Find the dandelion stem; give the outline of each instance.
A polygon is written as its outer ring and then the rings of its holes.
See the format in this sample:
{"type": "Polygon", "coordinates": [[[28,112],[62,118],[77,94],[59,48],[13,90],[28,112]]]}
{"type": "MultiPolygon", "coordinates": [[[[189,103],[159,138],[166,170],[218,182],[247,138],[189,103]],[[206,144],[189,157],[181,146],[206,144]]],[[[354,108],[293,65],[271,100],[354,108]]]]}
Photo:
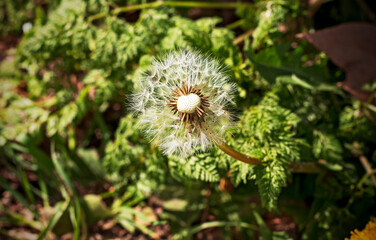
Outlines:
{"type": "Polygon", "coordinates": [[[248,164],[257,166],[257,165],[261,164],[261,161],[259,159],[253,158],[244,154],[239,152],[232,148],[230,146],[223,142],[219,143],[215,142],[216,146],[222,150],[224,152],[234,158],[245,163],[249,163],[248,164]]]}
{"type": "Polygon", "coordinates": [[[262,163],[261,160],[254,158],[239,152],[234,149],[225,143],[217,134],[213,132],[208,124],[204,122],[199,126],[204,133],[209,138],[215,143],[217,147],[230,156],[242,162],[252,165],[256,166],[262,163]]]}
{"type": "MultiPolygon", "coordinates": [[[[222,143],[215,142],[216,146],[217,146],[224,152],[234,158],[245,163],[256,166],[262,163],[261,160],[254,158],[239,152],[235,150],[226,144],[227,143],[221,142],[222,143]]],[[[305,162],[301,163],[290,163],[289,168],[290,172],[297,173],[298,173],[316,174],[326,172],[324,171],[328,170],[314,162],[305,162]]]]}
{"type": "MultiPolygon", "coordinates": [[[[242,162],[255,166],[259,165],[263,163],[260,159],[254,158],[252,157],[237,151],[227,144],[215,133],[211,130],[210,126],[206,123],[201,123],[200,127],[207,137],[211,139],[219,149],[220,149],[225,153],[234,158],[242,162]]],[[[304,162],[298,163],[290,163],[289,168],[290,171],[296,173],[301,173],[316,174],[325,172],[327,169],[319,164],[312,162],[304,162]]]]}

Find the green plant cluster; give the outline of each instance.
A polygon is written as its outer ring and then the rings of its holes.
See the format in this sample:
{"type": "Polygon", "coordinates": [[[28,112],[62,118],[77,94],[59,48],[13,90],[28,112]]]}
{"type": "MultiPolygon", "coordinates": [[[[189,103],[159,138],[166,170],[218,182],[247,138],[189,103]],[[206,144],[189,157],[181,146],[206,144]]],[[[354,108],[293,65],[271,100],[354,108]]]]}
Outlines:
{"type": "Polygon", "coordinates": [[[22,28],[23,24],[29,20],[32,20],[33,9],[35,8],[35,4],[33,1],[23,0],[15,0],[17,1],[9,0],[5,0],[0,2],[0,30],[1,36],[10,33],[16,33],[22,32],[22,28]]]}
{"type": "MultiPolygon", "coordinates": [[[[134,209],[135,205],[143,206],[153,194],[162,199],[165,212],[152,225],[169,223],[174,239],[189,239],[200,230],[219,226],[226,239],[233,239],[235,226],[244,239],[251,239],[257,231],[265,239],[291,239],[286,233],[269,231],[261,216],[266,210],[292,215],[301,239],[344,239],[354,228],[364,226],[376,209],[375,188],[370,177],[359,160],[363,158],[376,167],[376,144],[375,105],[359,102],[336,86],[336,82],[343,79],[343,73],[332,65],[326,56],[304,41],[297,40],[279,30],[280,26],[305,17],[300,1],[286,0],[274,1],[270,0],[221,6],[234,10],[239,21],[225,26],[220,17],[205,17],[194,20],[188,17],[191,2],[183,1],[148,2],[144,1],[129,1],[127,6],[139,6],[136,10],[127,8],[123,1],[97,0],[44,1],[47,7],[36,6],[34,1],[6,1],[0,4],[1,13],[7,13],[6,22],[0,24],[1,34],[19,30],[24,22],[31,21],[33,25],[23,36],[13,58],[7,59],[0,64],[0,164],[16,176],[22,187],[14,190],[4,177],[0,175],[0,187],[33,213],[33,220],[27,220],[17,213],[6,210],[1,222],[27,226],[39,231],[38,239],[43,239],[52,232],[58,236],[71,231],[75,240],[87,235],[87,225],[101,219],[111,218],[130,232],[139,231],[152,238],[156,234],[144,223],[148,221],[147,212],[134,209]],[[216,58],[228,67],[227,73],[238,86],[235,98],[238,121],[227,135],[226,140],[232,147],[251,156],[261,159],[264,163],[255,167],[235,160],[217,149],[207,152],[199,152],[185,159],[162,155],[156,142],[145,139],[137,119],[127,108],[127,101],[134,84],[150,65],[154,57],[179,49],[193,49],[216,58]],[[104,185],[109,182],[114,188],[97,195],[80,195],[80,189],[89,187],[94,183],[104,185]],[[311,162],[323,169],[318,174],[295,173],[297,165],[311,162]],[[215,217],[215,221],[199,223],[200,215],[208,209],[215,217]],[[40,202],[50,212],[47,222],[35,206],[40,202]],[[228,180],[234,188],[231,193],[219,188],[219,182],[228,180]],[[241,29],[244,33],[253,28],[252,34],[242,38],[234,29],[241,29]],[[38,177],[34,183],[26,177],[31,172],[38,177]]],[[[204,8],[214,8],[218,2],[202,2],[204,8]]],[[[302,32],[310,23],[306,21],[299,26],[302,32]]]]}

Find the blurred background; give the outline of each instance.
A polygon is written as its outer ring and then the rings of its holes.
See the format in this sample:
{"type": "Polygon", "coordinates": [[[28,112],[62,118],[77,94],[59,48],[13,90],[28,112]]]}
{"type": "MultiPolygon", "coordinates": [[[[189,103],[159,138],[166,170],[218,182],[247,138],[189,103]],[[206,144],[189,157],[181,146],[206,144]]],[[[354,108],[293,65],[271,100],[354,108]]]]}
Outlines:
{"type": "MultiPolygon", "coordinates": [[[[362,230],[376,215],[376,117],[375,93],[376,85],[376,2],[371,0],[299,0],[209,1],[83,0],[0,0],[0,239],[257,239],[348,239],[354,229],[362,230]],[[135,116],[127,110],[127,99],[134,85],[151,64],[154,57],[178,49],[195,49],[226,64],[228,76],[238,85],[235,96],[237,123],[226,138],[230,145],[246,153],[269,161],[264,167],[256,168],[239,162],[215,149],[207,153],[198,153],[185,159],[163,155],[156,142],[145,138],[135,116]]],[[[353,233],[352,240],[376,237],[376,228],[368,227],[359,236],[353,233]]]]}

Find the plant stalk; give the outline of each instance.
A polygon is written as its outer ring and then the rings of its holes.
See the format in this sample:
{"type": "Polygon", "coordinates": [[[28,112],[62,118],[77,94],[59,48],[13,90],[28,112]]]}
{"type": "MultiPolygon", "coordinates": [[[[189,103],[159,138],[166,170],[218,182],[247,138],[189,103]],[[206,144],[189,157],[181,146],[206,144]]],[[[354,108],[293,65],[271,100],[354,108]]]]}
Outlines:
{"type": "MultiPolygon", "coordinates": [[[[215,133],[211,130],[207,123],[203,122],[200,125],[196,126],[202,130],[204,134],[214,142],[216,146],[220,149],[225,153],[239,161],[255,166],[259,165],[263,163],[260,159],[254,158],[252,157],[237,151],[227,144],[215,133]]],[[[308,162],[296,163],[297,162],[289,164],[289,170],[294,173],[304,173],[315,174],[325,172],[327,169],[316,163],[312,162],[308,162]]]]}
{"type": "Polygon", "coordinates": [[[373,171],[372,167],[367,158],[363,155],[362,154],[359,158],[361,163],[363,166],[367,174],[370,176],[373,183],[376,188],[376,178],[373,172],[373,171]]]}
{"type": "Polygon", "coordinates": [[[207,123],[203,122],[198,127],[203,131],[205,135],[213,141],[217,147],[230,156],[242,162],[252,165],[256,166],[262,163],[261,160],[254,158],[237,151],[228,145],[215,133],[211,130],[210,126],[207,125],[207,123]]]}
{"type": "Polygon", "coordinates": [[[243,34],[239,36],[235,39],[234,39],[233,43],[236,45],[240,44],[242,42],[248,37],[252,35],[254,31],[254,29],[251,29],[249,30],[243,34]]]}
{"type": "Polygon", "coordinates": [[[127,6],[118,8],[113,10],[112,12],[115,16],[116,15],[120,13],[129,11],[138,10],[149,8],[154,8],[164,6],[172,7],[195,8],[207,8],[226,9],[230,9],[240,7],[250,7],[253,5],[249,3],[226,2],[213,2],[185,1],[156,1],[154,2],[153,2],[127,6]]]}
{"type": "Polygon", "coordinates": [[[297,173],[301,173],[316,174],[325,172],[327,169],[316,163],[312,162],[301,162],[299,163],[295,162],[289,164],[289,168],[290,172],[297,173]]]}
{"type": "Polygon", "coordinates": [[[222,150],[224,152],[230,156],[238,160],[248,164],[256,166],[262,163],[260,160],[249,156],[235,150],[228,145],[223,142],[219,143],[215,142],[216,146],[222,150]]]}
{"type": "MultiPolygon", "coordinates": [[[[188,1],[156,1],[154,2],[144,3],[142,4],[130,5],[113,9],[111,12],[115,16],[125,12],[145,9],[150,8],[155,8],[163,6],[170,7],[192,8],[223,9],[234,9],[238,7],[242,7],[245,8],[254,5],[250,3],[232,2],[210,2],[188,1]]],[[[106,13],[99,13],[89,17],[88,20],[90,22],[106,17],[106,13]]]]}

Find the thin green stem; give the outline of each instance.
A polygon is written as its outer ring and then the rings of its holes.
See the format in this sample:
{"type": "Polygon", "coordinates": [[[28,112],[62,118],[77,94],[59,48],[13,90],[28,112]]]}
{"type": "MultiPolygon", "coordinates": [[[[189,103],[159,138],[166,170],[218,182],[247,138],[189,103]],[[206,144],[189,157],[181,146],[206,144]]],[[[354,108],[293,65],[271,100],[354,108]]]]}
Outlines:
{"type": "Polygon", "coordinates": [[[374,185],[376,188],[376,178],[373,172],[373,171],[372,167],[367,158],[363,155],[362,154],[359,158],[359,159],[365,170],[367,174],[369,174],[374,185]]]}
{"type": "Polygon", "coordinates": [[[106,17],[108,15],[105,13],[99,13],[88,17],[88,22],[92,22],[99,19],[106,17]]]}
{"type": "MultiPolygon", "coordinates": [[[[182,1],[156,1],[147,3],[132,5],[121,7],[116,8],[111,11],[111,14],[115,15],[126,12],[151,8],[157,8],[163,6],[169,7],[192,8],[198,8],[221,9],[234,9],[238,7],[242,7],[245,8],[254,5],[250,3],[232,2],[216,2],[182,1]]],[[[106,17],[108,15],[105,13],[99,13],[89,17],[88,20],[90,22],[106,17]]]]}
{"type": "Polygon", "coordinates": [[[118,15],[120,13],[129,11],[140,10],[150,8],[154,8],[164,6],[172,7],[191,8],[203,8],[226,9],[231,9],[236,8],[240,6],[243,7],[249,7],[253,5],[249,3],[224,2],[199,2],[193,1],[189,2],[181,1],[154,1],[156,2],[145,3],[136,5],[132,5],[118,8],[113,10],[112,12],[114,15],[118,15]]]}
{"type": "Polygon", "coordinates": [[[117,15],[121,13],[130,11],[139,10],[150,8],[156,8],[162,6],[164,2],[158,1],[154,2],[146,3],[141,4],[125,6],[126,7],[121,7],[117,8],[112,11],[112,14],[117,15]]]}
{"type": "Polygon", "coordinates": [[[42,230],[43,226],[41,222],[39,222],[31,220],[26,219],[25,217],[19,214],[14,212],[7,209],[0,203],[0,210],[6,214],[12,219],[14,219],[17,223],[26,225],[36,230],[42,230]]]}
{"type": "Polygon", "coordinates": [[[230,29],[234,29],[241,26],[245,23],[245,19],[242,19],[238,20],[232,23],[227,25],[226,28],[230,29]]]}
{"type": "Polygon", "coordinates": [[[243,34],[239,36],[235,39],[234,39],[233,43],[236,45],[237,45],[242,42],[248,37],[252,35],[254,31],[254,29],[251,29],[249,30],[243,34]]]}
{"type": "Polygon", "coordinates": [[[376,174],[376,169],[373,169],[371,173],[366,172],[358,183],[357,186],[357,188],[361,188],[364,183],[372,174],[376,174]]]}

